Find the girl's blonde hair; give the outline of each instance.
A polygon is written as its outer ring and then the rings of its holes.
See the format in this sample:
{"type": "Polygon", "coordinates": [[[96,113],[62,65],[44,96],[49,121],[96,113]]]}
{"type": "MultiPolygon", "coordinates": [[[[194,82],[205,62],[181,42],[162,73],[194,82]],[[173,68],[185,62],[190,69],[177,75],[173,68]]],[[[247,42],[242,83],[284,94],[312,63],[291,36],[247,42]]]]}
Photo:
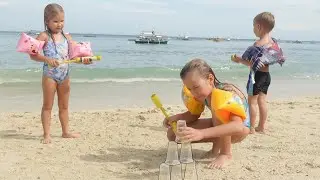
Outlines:
{"type": "Polygon", "coordinates": [[[197,58],[188,62],[182,69],[180,73],[180,78],[183,79],[185,78],[188,72],[191,72],[196,71],[204,78],[209,78],[209,76],[211,73],[214,77],[214,82],[215,86],[221,83],[216,77],[215,74],[212,69],[204,60],[197,58]]]}
{"type": "MultiPolygon", "coordinates": [[[[51,19],[55,17],[59,14],[62,13],[64,14],[64,11],[61,5],[55,3],[51,3],[46,6],[44,10],[44,24],[45,30],[51,37],[54,43],[56,51],[57,51],[56,46],[55,40],[53,36],[52,37],[52,32],[48,26],[47,24],[51,19]]],[[[67,39],[63,31],[62,29],[62,35],[67,39]]]]}
{"type": "Polygon", "coordinates": [[[59,4],[51,3],[53,4],[49,4],[45,7],[44,12],[44,22],[45,30],[50,31],[48,32],[52,31],[48,28],[47,24],[51,19],[55,17],[59,14],[64,12],[63,8],[59,4]]]}
{"type": "Polygon", "coordinates": [[[221,89],[235,93],[241,97],[239,98],[241,98],[247,101],[246,97],[240,89],[234,85],[233,84],[225,83],[220,82],[216,77],[215,74],[210,66],[204,60],[197,58],[188,62],[182,69],[180,73],[180,78],[183,79],[186,77],[187,73],[197,71],[201,77],[205,78],[205,79],[209,78],[209,76],[210,74],[214,76],[214,86],[217,88],[221,89]]]}

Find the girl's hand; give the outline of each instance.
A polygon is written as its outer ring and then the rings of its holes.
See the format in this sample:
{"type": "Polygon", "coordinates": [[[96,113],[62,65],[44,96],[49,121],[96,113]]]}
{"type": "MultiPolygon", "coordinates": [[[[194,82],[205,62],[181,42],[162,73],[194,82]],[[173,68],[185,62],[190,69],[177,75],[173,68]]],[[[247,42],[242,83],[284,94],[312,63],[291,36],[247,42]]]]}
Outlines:
{"type": "Polygon", "coordinates": [[[165,118],[163,122],[163,126],[165,126],[167,128],[171,128],[171,125],[169,125],[173,122],[175,122],[179,120],[177,117],[177,115],[172,115],[174,116],[171,116],[167,118],[165,118]]]}
{"type": "Polygon", "coordinates": [[[59,61],[54,59],[49,58],[45,60],[45,64],[46,63],[51,66],[54,67],[60,66],[59,65],[59,61]]]}
{"type": "Polygon", "coordinates": [[[82,63],[86,65],[91,64],[92,64],[92,60],[89,58],[83,58],[82,63]]]}
{"type": "Polygon", "coordinates": [[[199,141],[203,139],[204,137],[203,132],[200,130],[189,127],[182,127],[177,130],[177,136],[180,138],[182,142],[187,142],[185,143],[199,141]]]}

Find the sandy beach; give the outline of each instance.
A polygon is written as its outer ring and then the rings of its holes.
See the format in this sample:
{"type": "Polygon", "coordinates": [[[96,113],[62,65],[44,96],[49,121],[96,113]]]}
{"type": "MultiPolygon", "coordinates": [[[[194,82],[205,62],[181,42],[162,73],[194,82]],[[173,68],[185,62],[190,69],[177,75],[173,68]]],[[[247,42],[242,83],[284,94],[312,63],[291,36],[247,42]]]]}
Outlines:
{"type": "MultiPolygon", "coordinates": [[[[169,143],[163,121],[165,117],[149,98],[156,93],[170,116],[187,111],[183,101],[187,99],[182,93],[184,83],[196,97],[206,102],[206,107],[218,107],[220,103],[207,103],[217,96],[208,93],[213,89],[228,83],[233,84],[248,97],[247,83],[256,83],[254,89],[267,94],[268,114],[265,133],[249,134],[242,142],[232,145],[232,162],[222,169],[211,169],[207,166],[216,159],[207,157],[212,150],[212,143],[192,143],[192,154],[196,164],[197,178],[169,178],[165,180],[320,180],[320,23],[313,23],[320,18],[320,1],[271,1],[258,3],[238,1],[185,0],[181,1],[146,0],[88,1],[33,1],[31,9],[29,1],[0,0],[0,34],[0,180],[159,180],[160,168],[166,160],[169,143]],[[68,102],[70,132],[80,133],[81,137],[74,139],[63,138],[59,116],[58,99],[60,107],[65,109],[68,102]],[[51,143],[43,145],[43,129],[41,121],[41,109],[50,109],[54,92],[51,122],[51,143]],[[206,63],[199,62],[188,64],[192,59],[203,59],[206,63]],[[84,63],[88,57],[91,63],[84,63]],[[47,80],[42,77],[52,78],[47,80]]],[[[201,113],[202,118],[212,118],[210,108],[201,113]]],[[[230,127],[230,134],[237,135],[239,129],[230,127]]],[[[215,165],[219,166],[220,160],[227,156],[220,156],[215,165]]],[[[215,128],[213,134],[222,134],[215,128]]],[[[224,115],[218,117],[222,120],[228,117],[224,115]]],[[[64,133],[65,138],[73,135],[64,133]]],[[[178,166],[177,173],[183,169],[178,166]]],[[[260,120],[257,116],[256,127],[260,120]]],[[[232,98],[237,104],[238,98],[232,98]]],[[[179,150],[184,145],[178,144],[179,150]]]]}
{"type": "MultiPolygon", "coordinates": [[[[59,120],[56,111],[52,119],[52,132],[53,140],[52,144],[44,145],[40,143],[42,132],[39,112],[0,112],[0,178],[5,180],[16,179],[30,180],[37,179],[59,180],[68,179],[72,180],[81,179],[120,179],[158,179],[159,165],[166,160],[167,141],[164,128],[162,126],[163,115],[154,107],[148,108],[129,108],[83,111],[70,113],[70,124],[72,129],[81,133],[82,137],[78,139],[62,139],[59,120]]],[[[206,169],[209,159],[201,159],[205,152],[209,151],[212,144],[193,144],[193,152],[197,165],[199,180],[220,179],[259,179],[268,180],[273,179],[277,180],[302,179],[320,179],[320,129],[320,97],[306,97],[297,99],[277,100],[269,101],[269,108],[268,129],[266,135],[258,134],[250,135],[241,143],[233,146],[233,163],[222,170],[213,169],[206,169]]],[[[171,114],[181,112],[185,110],[183,106],[172,105],[166,106],[171,114]]],[[[203,116],[211,116],[207,111],[203,116]]]]}

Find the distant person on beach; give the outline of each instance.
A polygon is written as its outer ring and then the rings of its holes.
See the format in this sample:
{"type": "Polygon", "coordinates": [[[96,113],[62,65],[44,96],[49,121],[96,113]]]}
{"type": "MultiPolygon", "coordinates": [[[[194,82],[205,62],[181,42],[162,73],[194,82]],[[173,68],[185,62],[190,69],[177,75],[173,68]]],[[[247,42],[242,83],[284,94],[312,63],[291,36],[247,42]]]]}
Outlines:
{"type": "Polygon", "coordinates": [[[231,148],[231,144],[241,142],[249,134],[250,122],[248,114],[248,106],[245,96],[238,88],[231,84],[219,82],[212,69],[204,60],[198,59],[194,59],[186,64],[180,72],[180,76],[184,85],[182,93],[183,100],[188,110],[186,112],[177,114],[165,119],[164,124],[168,127],[167,136],[170,141],[175,141],[176,135],[169,124],[170,124],[179,120],[185,120],[188,127],[184,128],[178,128],[178,132],[177,135],[182,142],[212,142],[213,144],[212,150],[208,152],[209,156],[214,158],[209,165],[210,168],[222,168],[228,164],[232,158],[231,148]],[[215,100],[219,98],[220,94],[229,96],[228,102],[233,107],[223,111],[223,115],[214,110],[219,106],[215,100]],[[206,106],[212,111],[212,118],[207,119],[199,118],[206,106]]]}
{"type": "MultiPolygon", "coordinates": [[[[62,138],[76,138],[80,137],[80,133],[71,133],[69,130],[69,111],[70,81],[69,77],[70,69],[69,64],[59,64],[58,60],[67,60],[69,57],[68,48],[69,50],[69,44],[72,40],[71,35],[63,33],[64,21],[64,10],[59,4],[48,4],[44,10],[44,21],[45,31],[40,33],[37,38],[38,40],[45,41],[43,52],[44,55],[39,54],[35,55],[30,55],[30,59],[40,62],[44,62],[43,67],[42,85],[43,93],[43,104],[41,113],[41,117],[44,133],[42,142],[46,144],[51,142],[50,128],[52,108],[56,91],[57,91],[59,112],[59,117],[62,129],[62,138]]],[[[87,64],[91,64],[88,58],[82,63],[87,64]]]]}
{"type": "Polygon", "coordinates": [[[282,50],[275,39],[271,37],[271,32],[275,25],[275,19],[273,15],[269,12],[263,12],[255,16],[253,23],[253,30],[255,35],[259,38],[254,44],[247,49],[241,57],[234,55],[231,58],[234,62],[243,64],[250,67],[250,72],[247,84],[247,89],[250,114],[251,126],[250,133],[258,132],[263,133],[265,132],[265,125],[267,118],[267,103],[266,99],[269,86],[271,82],[271,77],[269,71],[269,65],[276,63],[283,64],[285,60],[283,56],[282,50]],[[259,108],[259,116],[260,118],[258,126],[255,129],[255,125],[257,113],[257,104],[259,108]]]}

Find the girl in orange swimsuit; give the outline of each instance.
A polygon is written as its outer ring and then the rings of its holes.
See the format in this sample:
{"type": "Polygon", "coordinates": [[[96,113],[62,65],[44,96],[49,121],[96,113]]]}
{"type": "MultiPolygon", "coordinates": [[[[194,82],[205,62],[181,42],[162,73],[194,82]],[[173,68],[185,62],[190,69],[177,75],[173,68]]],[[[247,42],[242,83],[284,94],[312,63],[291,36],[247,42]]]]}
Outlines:
{"type": "Polygon", "coordinates": [[[200,59],[194,59],[186,64],[180,72],[180,76],[184,84],[183,93],[183,99],[188,110],[183,113],[174,115],[164,120],[164,124],[168,126],[167,136],[169,140],[174,141],[176,136],[169,124],[178,120],[185,120],[188,127],[177,129],[177,135],[182,142],[213,142],[213,147],[211,152],[215,157],[209,165],[212,168],[222,168],[232,159],[231,148],[231,144],[234,143],[240,142],[249,134],[250,128],[250,121],[248,118],[247,103],[244,94],[237,88],[234,85],[221,83],[217,79],[213,71],[209,65],[204,61],[200,59]],[[212,114],[212,118],[208,119],[201,119],[199,118],[206,105],[206,102],[212,114]]]}

